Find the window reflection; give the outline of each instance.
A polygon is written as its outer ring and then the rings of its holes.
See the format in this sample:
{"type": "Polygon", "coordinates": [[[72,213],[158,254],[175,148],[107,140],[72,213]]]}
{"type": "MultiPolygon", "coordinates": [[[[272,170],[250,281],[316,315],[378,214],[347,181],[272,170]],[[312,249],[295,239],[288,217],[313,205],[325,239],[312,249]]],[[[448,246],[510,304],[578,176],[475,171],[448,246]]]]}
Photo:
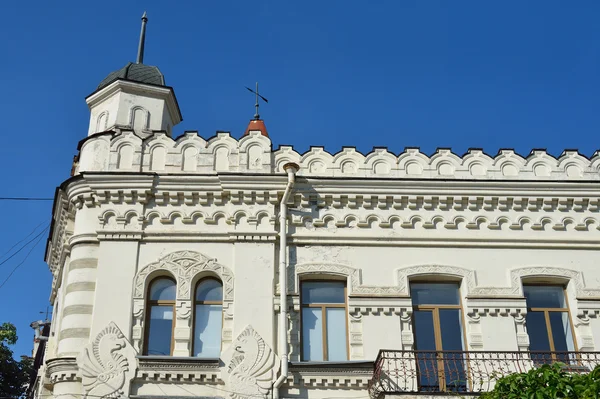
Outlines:
{"type": "Polygon", "coordinates": [[[147,320],[146,337],[145,354],[149,355],[168,356],[172,355],[172,343],[174,320],[176,289],[176,284],[171,278],[156,278],[151,284],[149,288],[148,315],[147,320]]]}
{"type": "Polygon", "coordinates": [[[220,358],[221,345],[223,294],[221,282],[215,279],[209,278],[200,281],[196,288],[194,322],[194,331],[193,352],[194,356],[204,358],[220,358]]]}
{"type": "Polygon", "coordinates": [[[345,283],[332,281],[311,281],[302,283],[301,288],[302,314],[302,360],[307,361],[342,361],[347,360],[347,335],[346,320],[347,316],[345,283]]]}
{"type": "Polygon", "coordinates": [[[564,288],[560,286],[546,286],[524,285],[523,289],[527,304],[526,326],[529,337],[531,355],[536,363],[541,364],[550,361],[558,361],[569,363],[569,356],[566,352],[575,350],[572,327],[570,321],[570,316],[564,288]],[[536,351],[553,352],[549,358],[546,354],[535,354],[536,351]]]}
{"type": "Polygon", "coordinates": [[[462,352],[464,348],[462,318],[460,302],[460,292],[458,284],[448,283],[419,283],[411,285],[411,297],[413,304],[413,317],[416,355],[420,390],[426,392],[451,391],[464,393],[467,389],[467,384],[462,352]]]}

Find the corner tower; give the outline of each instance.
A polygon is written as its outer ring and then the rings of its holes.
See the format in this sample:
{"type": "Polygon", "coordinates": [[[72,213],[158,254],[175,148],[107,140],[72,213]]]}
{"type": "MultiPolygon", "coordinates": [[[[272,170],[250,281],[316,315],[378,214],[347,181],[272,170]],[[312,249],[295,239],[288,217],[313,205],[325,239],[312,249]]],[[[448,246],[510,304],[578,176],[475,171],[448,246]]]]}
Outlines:
{"type": "Polygon", "coordinates": [[[153,131],[165,131],[170,137],[172,127],[182,121],[182,117],[173,88],[166,85],[164,76],[156,66],[147,65],[143,63],[147,17],[145,12],[142,18],[142,24],[137,59],[135,63],[130,62],[122,68],[109,74],[106,78],[102,80],[95,91],[86,98],[87,103],[91,113],[88,136],[100,132],[117,129],[125,129],[132,130],[141,137],[146,137],[153,131]]]}

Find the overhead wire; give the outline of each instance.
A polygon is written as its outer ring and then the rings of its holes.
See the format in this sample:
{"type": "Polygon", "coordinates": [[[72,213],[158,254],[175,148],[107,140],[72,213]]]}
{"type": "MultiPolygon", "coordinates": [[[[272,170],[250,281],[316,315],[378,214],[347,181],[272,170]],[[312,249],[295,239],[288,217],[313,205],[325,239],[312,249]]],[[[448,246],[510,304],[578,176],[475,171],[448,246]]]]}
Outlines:
{"type": "Polygon", "coordinates": [[[42,235],[49,227],[49,225],[46,227],[30,240],[20,247],[20,248],[7,258],[0,262],[0,266],[1,266],[9,260],[11,259],[24,249],[32,242],[42,235]]]}
{"type": "Polygon", "coordinates": [[[0,200],[11,201],[53,201],[54,199],[55,198],[35,197],[0,197],[0,200]]]}
{"type": "MultiPolygon", "coordinates": [[[[23,265],[28,258],[32,252],[37,246],[42,239],[44,237],[40,236],[47,230],[48,230],[49,226],[46,227],[46,228],[39,233],[35,238],[39,237],[38,239],[33,245],[22,261],[18,264],[13,269],[6,278],[0,285],[0,290],[5,285],[20,266],[23,265]]],[[[25,247],[28,244],[24,245],[21,249],[25,247]]],[[[28,243],[31,242],[30,240],[28,243]]]]}
{"type": "Polygon", "coordinates": [[[4,258],[7,255],[18,245],[24,241],[28,238],[41,226],[47,222],[44,221],[39,224],[26,236],[17,242],[8,249],[4,254],[0,256],[0,259],[4,258]]]}

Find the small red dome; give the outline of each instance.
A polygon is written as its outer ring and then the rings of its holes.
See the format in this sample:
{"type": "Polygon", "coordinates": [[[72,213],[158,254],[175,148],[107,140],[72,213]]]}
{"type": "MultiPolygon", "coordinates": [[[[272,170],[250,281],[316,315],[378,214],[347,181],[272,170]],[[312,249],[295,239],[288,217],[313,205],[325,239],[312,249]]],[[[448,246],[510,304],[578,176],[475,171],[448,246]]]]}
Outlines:
{"type": "Polygon", "coordinates": [[[268,137],[269,137],[264,121],[261,119],[252,119],[249,123],[249,124],[243,136],[249,135],[250,131],[260,131],[263,136],[268,137]]]}

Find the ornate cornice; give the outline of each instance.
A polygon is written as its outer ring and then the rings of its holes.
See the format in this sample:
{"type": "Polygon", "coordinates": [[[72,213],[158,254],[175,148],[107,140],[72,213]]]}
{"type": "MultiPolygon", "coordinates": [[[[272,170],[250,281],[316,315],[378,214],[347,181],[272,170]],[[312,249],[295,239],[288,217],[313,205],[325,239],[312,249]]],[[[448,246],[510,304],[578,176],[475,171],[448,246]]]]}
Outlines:
{"type": "Polygon", "coordinates": [[[367,361],[360,361],[356,362],[350,361],[348,362],[330,362],[330,365],[323,362],[313,362],[292,363],[289,368],[290,374],[285,385],[289,387],[305,387],[344,388],[350,390],[367,388],[369,380],[373,377],[373,362],[367,361]]]}
{"type": "Polygon", "coordinates": [[[191,382],[223,385],[224,383],[222,379],[218,360],[204,360],[196,358],[177,358],[167,357],[163,358],[155,357],[138,357],[138,361],[139,365],[137,370],[135,379],[145,381],[187,382],[191,382]]]}

